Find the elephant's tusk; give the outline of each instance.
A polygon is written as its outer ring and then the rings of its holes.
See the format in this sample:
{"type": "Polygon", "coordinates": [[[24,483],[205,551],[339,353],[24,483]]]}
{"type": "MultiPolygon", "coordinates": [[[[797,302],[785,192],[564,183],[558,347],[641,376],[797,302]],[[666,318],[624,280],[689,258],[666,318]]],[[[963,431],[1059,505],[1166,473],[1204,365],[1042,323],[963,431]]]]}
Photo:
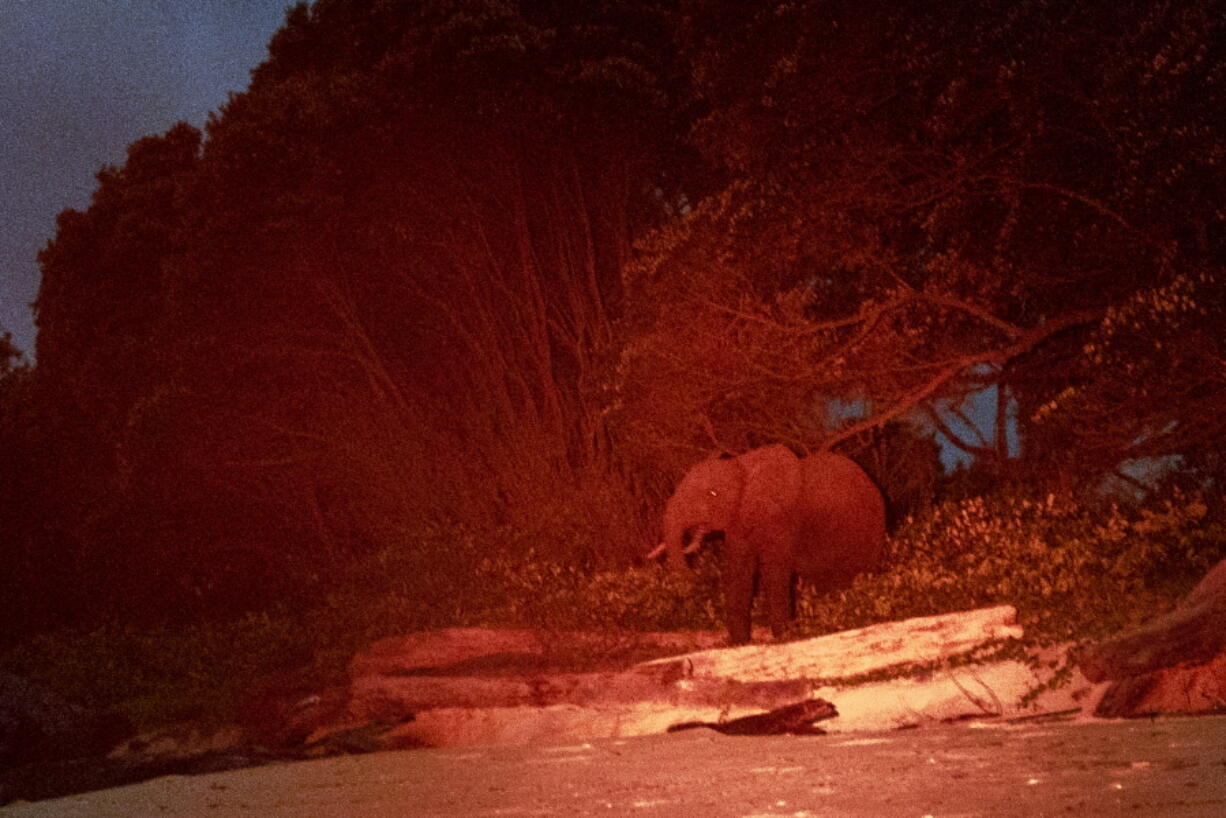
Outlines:
{"type": "Polygon", "coordinates": [[[692,554],[701,549],[704,543],[704,539],[709,531],[704,528],[699,528],[694,531],[689,544],[683,548],[683,554],[692,554]]]}
{"type": "MultiPolygon", "coordinates": [[[[709,531],[704,528],[699,528],[694,531],[689,544],[684,547],[682,553],[685,554],[693,554],[702,548],[703,544],[703,539],[709,531]]],[[[644,559],[649,561],[657,559],[667,551],[666,542],[662,542],[646,554],[644,559]]]]}

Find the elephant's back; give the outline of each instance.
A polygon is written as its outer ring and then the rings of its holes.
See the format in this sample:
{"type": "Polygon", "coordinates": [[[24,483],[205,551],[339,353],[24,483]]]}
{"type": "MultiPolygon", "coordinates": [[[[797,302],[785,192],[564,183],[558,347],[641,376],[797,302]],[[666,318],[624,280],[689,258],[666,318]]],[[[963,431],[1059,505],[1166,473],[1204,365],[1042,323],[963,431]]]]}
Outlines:
{"type": "Polygon", "coordinates": [[[880,562],[886,536],[885,505],[879,489],[862,469],[851,459],[834,453],[822,452],[804,458],[805,495],[807,500],[806,534],[799,539],[796,557],[797,570],[820,585],[839,586],[847,583],[855,574],[875,569],[880,562]]]}

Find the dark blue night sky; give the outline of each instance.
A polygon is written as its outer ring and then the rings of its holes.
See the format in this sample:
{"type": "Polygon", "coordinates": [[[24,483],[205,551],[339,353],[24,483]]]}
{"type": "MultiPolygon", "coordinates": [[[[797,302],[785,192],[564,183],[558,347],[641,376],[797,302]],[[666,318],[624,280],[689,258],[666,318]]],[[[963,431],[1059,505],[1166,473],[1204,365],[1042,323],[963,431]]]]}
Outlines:
{"type": "Polygon", "coordinates": [[[0,329],[11,332],[17,345],[32,357],[34,350],[34,326],[29,304],[36,297],[38,285],[37,252],[53,234],[55,215],[65,207],[84,208],[95,185],[94,175],[103,165],[122,163],[126,146],[142,136],[163,132],[179,120],[202,126],[209,113],[225,103],[228,94],[246,89],[250,70],[266,57],[266,44],[283,20],[291,0],[0,0],[0,329]]]}

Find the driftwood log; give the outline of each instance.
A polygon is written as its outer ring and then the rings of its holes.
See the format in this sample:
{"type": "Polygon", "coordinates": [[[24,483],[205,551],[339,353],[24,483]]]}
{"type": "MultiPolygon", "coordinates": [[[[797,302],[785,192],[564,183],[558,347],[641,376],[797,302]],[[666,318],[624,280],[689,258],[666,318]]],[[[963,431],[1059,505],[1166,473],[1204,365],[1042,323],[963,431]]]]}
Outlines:
{"type": "Polygon", "coordinates": [[[785,679],[841,679],[875,673],[894,667],[930,661],[960,654],[989,642],[1021,637],[1022,629],[1016,623],[1016,611],[1011,605],[889,622],[800,641],[781,644],[757,644],[710,650],[651,662],[644,666],[672,667],[676,676],[709,676],[749,682],[785,679]]]}
{"type": "MultiPolygon", "coordinates": [[[[963,654],[989,643],[1022,635],[1013,607],[1002,606],[888,623],[786,644],[759,644],[699,651],[632,664],[627,669],[584,673],[555,672],[537,651],[542,639],[527,632],[482,632],[469,629],[418,635],[380,644],[352,662],[347,715],[353,724],[415,717],[390,733],[389,740],[402,739],[431,747],[486,743],[517,743],[658,733],[679,722],[726,723],[782,711],[771,729],[777,729],[802,710],[788,710],[820,697],[832,701],[842,679],[898,673],[963,654]]],[[[984,703],[994,688],[1011,702],[1023,692],[1004,688],[1017,678],[1016,669],[993,666],[932,678],[924,678],[887,691],[855,691],[851,722],[862,726],[867,697],[874,696],[892,715],[881,717],[886,726],[946,717],[950,707],[969,707],[975,714],[1001,709],[984,703]]],[[[666,640],[657,634],[648,636],[658,648],[666,640]]]]}
{"type": "MultiPolygon", "coordinates": [[[[519,672],[523,659],[502,659],[514,672],[497,675],[459,675],[458,669],[478,666],[475,656],[439,665],[411,649],[404,655],[424,665],[413,668],[395,660],[387,646],[381,647],[378,661],[357,656],[350,669],[366,672],[352,679],[350,715],[360,719],[386,719],[425,709],[570,705],[603,706],[649,701],[685,706],[739,706],[772,709],[803,700],[816,682],[848,678],[957,655],[991,641],[1021,636],[1012,606],[999,607],[891,622],[795,642],[705,650],[641,663],[625,671],[581,674],[519,672]]],[[[505,649],[507,640],[498,637],[493,643],[505,649]]]]}

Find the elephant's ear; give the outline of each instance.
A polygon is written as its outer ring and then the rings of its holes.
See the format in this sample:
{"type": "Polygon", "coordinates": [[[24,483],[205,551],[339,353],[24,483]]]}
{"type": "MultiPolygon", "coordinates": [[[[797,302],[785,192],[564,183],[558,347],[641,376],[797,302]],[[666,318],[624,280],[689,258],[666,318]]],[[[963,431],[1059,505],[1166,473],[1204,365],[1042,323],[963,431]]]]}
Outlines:
{"type": "Polygon", "coordinates": [[[743,526],[750,528],[763,521],[773,521],[792,514],[802,490],[803,476],[801,461],[791,450],[782,445],[777,444],[752,450],[740,456],[738,460],[745,470],[745,483],[741,503],[741,521],[743,526]]]}

